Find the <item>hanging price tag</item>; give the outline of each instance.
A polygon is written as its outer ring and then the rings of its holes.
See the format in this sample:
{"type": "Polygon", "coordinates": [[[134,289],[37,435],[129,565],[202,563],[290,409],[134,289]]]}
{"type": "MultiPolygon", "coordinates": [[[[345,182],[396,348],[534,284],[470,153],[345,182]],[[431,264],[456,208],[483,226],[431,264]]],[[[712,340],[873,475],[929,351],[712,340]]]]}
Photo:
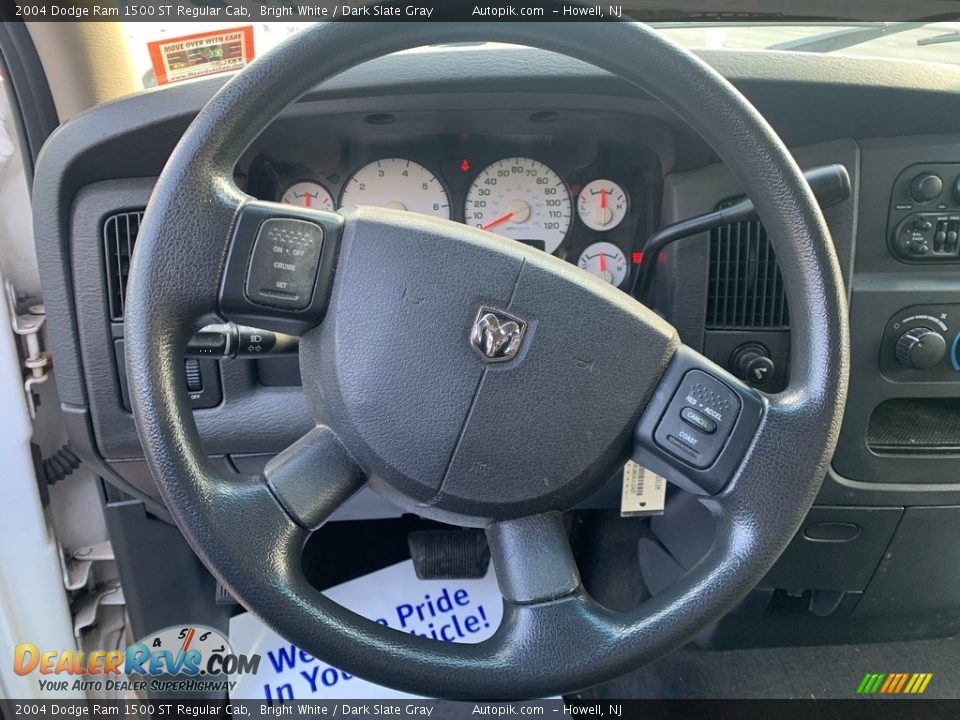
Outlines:
{"type": "Polygon", "coordinates": [[[630,460],[626,464],[623,471],[621,510],[621,516],[638,516],[662,514],[664,510],[666,483],[664,478],[630,460]]]}

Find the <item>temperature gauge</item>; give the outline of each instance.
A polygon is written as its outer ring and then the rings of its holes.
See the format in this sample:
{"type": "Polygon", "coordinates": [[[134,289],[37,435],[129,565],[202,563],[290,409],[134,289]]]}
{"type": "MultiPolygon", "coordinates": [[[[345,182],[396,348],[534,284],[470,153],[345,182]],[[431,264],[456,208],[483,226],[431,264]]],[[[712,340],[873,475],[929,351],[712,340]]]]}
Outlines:
{"type": "Polygon", "coordinates": [[[300,181],[286,189],[281,198],[282,203],[331,212],[335,210],[333,197],[327,189],[318,183],[311,181],[300,181]]]}
{"type": "Polygon", "coordinates": [[[621,286],[627,275],[627,258],[618,246],[608,242],[602,241],[591,244],[579,256],[578,266],[594,275],[615,286],[621,286]]]}
{"type": "Polygon", "coordinates": [[[587,227],[599,231],[612,229],[622,222],[628,210],[628,200],[625,192],[618,184],[606,179],[597,179],[584,186],[579,194],[577,207],[580,218],[587,227]]]}

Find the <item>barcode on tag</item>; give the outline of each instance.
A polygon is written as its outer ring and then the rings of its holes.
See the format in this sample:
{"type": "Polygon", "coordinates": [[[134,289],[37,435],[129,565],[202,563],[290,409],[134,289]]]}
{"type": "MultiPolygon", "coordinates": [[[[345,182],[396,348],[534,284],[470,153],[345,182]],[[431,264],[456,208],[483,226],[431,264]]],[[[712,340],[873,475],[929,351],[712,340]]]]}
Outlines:
{"type": "Polygon", "coordinates": [[[634,516],[662,514],[664,510],[666,482],[664,478],[641,466],[631,460],[626,463],[623,473],[621,508],[621,516],[634,516]]]}

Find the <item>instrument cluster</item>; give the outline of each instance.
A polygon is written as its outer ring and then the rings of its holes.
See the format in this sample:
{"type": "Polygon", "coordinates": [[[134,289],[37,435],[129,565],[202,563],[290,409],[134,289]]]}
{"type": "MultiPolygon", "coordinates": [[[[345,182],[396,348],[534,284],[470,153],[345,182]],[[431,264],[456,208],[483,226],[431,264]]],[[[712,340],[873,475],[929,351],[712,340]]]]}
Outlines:
{"type": "MultiPolygon", "coordinates": [[[[275,164],[264,158],[258,170],[272,177],[271,190],[261,191],[260,198],[329,211],[363,204],[420,213],[471,225],[552,253],[618,287],[627,289],[640,257],[638,245],[646,234],[639,231],[648,226],[640,209],[649,206],[642,164],[609,161],[601,151],[588,158],[549,152],[495,156],[488,152],[475,159],[463,154],[428,159],[412,154],[385,154],[324,170],[304,164],[275,164]]],[[[250,179],[258,169],[252,166],[250,179]]]]}

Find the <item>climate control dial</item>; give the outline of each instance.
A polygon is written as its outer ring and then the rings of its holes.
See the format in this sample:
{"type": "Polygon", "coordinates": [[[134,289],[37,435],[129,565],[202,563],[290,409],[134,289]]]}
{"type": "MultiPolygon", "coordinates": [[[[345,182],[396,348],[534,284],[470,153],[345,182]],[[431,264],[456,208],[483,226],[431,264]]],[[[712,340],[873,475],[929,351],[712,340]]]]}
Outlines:
{"type": "Polygon", "coordinates": [[[895,345],[895,355],[898,362],[905,367],[916,370],[925,370],[933,367],[940,363],[946,353],[946,340],[942,334],[931,328],[922,326],[918,326],[910,329],[900,335],[895,345]]]}

